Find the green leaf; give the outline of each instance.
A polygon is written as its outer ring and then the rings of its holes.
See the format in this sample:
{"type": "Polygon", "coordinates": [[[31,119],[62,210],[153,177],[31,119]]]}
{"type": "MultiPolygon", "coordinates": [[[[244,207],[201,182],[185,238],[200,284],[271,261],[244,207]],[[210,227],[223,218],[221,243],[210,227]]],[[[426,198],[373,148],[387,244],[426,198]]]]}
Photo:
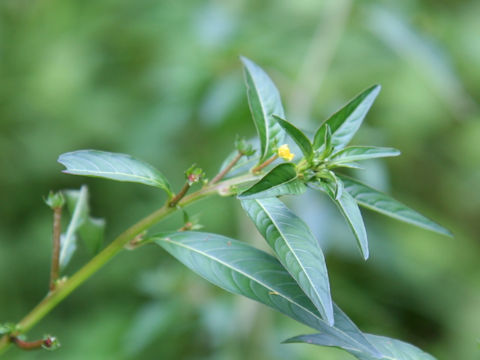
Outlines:
{"type": "Polygon", "coordinates": [[[306,189],[306,188],[302,181],[297,178],[296,165],[292,163],[282,163],[274,168],[261,179],[239,195],[238,199],[265,198],[291,194],[294,195],[302,194],[306,189]]]}
{"type": "Polygon", "coordinates": [[[324,320],[333,326],[333,308],[325,258],[317,240],[304,222],[294,214],[277,198],[266,199],[242,200],[242,206],[254,223],[259,231],[269,244],[284,267],[289,272],[320,312],[324,320]]]}
{"type": "Polygon", "coordinates": [[[396,149],[392,148],[382,147],[358,146],[354,146],[350,147],[347,147],[333,154],[330,158],[330,162],[337,163],[348,163],[352,162],[384,157],[391,157],[400,155],[400,151],[396,149]]]}
{"type": "Polygon", "coordinates": [[[330,128],[329,124],[325,123],[324,126],[325,130],[324,131],[324,141],[323,146],[324,144],[324,149],[322,153],[321,154],[321,159],[324,159],[328,157],[334,150],[334,146],[332,142],[332,132],[330,128]]]}
{"type": "Polygon", "coordinates": [[[343,175],[339,177],[344,181],[345,189],[357,202],[361,206],[383,214],[401,221],[409,223],[420,227],[429,230],[448,236],[453,236],[453,234],[448,230],[400,202],[383,193],[368,186],[355,179],[343,175]]]}
{"type": "Polygon", "coordinates": [[[58,159],[59,163],[63,164],[67,169],[62,172],[70,174],[105,178],[120,181],[140,183],[160,188],[166,191],[170,197],[172,193],[169,183],[161,172],[152,166],[129,155],[93,150],[80,150],[62,154],[58,159]]]}
{"type": "Polygon", "coordinates": [[[317,309],[290,275],[274,257],[247,244],[216,234],[196,232],[179,232],[166,235],[154,236],[153,240],[190,269],[214,284],[232,293],[242,295],[262,303],[294,319],[322,332],[330,335],[339,342],[351,344],[352,348],[369,353],[374,356],[379,353],[365,338],[361,332],[338,307],[334,304],[334,314],[335,326],[331,326],[322,319],[317,309]]]}
{"type": "MultiPolygon", "coordinates": [[[[71,219],[69,224],[65,233],[61,235],[59,262],[62,269],[67,265],[76,249],[76,234],[78,230],[85,221],[88,216],[88,190],[86,186],[82,186],[74,203],[73,210],[71,210],[71,219]]],[[[67,206],[69,203],[69,192],[65,192],[67,199],[67,206]]]]}
{"type": "Polygon", "coordinates": [[[285,117],[283,108],[279,92],[270,78],[260,67],[250,60],[244,57],[241,57],[244,67],[245,80],[247,87],[247,95],[250,108],[260,141],[261,149],[259,163],[261,163],[269,157],[273,152],[273,146],[283,143],[284,135],[284,131],[273,117],[274,114],[281,117],[285,117]]]}
{"type": "MultiPolygon", "coordinates": [[[[81,238],[90,253],[94,256],[100,250],[104,241],[104,236],[106,224],[105,220],[101,218],[95,218],[90,216],[90,208],[88,202],[88,191],[87,194],[87,201],[83,205],[80,222],[76,232],[81,238]]],[[[81,190],[69,190],[64,192],[69,212],[73,215],[75,211],[75,208],[81,199],[81,190]]]]}
{"type": "Polygon", "coordinates": [[[349,193],[348,191],[342,191],[338,199],[336,199],[336,186],[330,183],[322,182],[318,184],[312,184],[316,189],[320,189],[326,192],[328,195],[337,206],[342,214],[345,218],[355,237],[360,251],[365,260],[369,257],[368,243],[367,236],[362,216],[355,200],[349,193]],[[321,185],[318,187],[314,186],[316,185],[321,185]]]}
{"type": "MultiPolygon", "coordinates": [[[[370,343],[374,345],[381,355],[380,359],[387,360],[435,360],[435,358],[412,345],[395,339],[369,334],[364,334],[370,343]]],[[[328,334],[321,333],[319,334],[301,335],[287,340],[283,343],[307,343],[317,345],[342,348],[353,355],[358,359],[363,360],[372,360],[380,358],[372,356],[372,355],[356,349],[352,349],[349,344],[341,344],[334,339],[328,334]]]]}
{"type": "Polygon", "coordinates": [[[344,185],[342,181],[334,174],[335,178],[335,190],[334,197],[335,201],[339,201],[340,200],[344,190],[344,185]]]}
{"type": "Polygon", "coordinates": [[[98,253],[103,245],[105,233],[106,223],[103,218],[98,218],[88,217],[84,223],[79,229],[78,233],[90,253],[90,254],[94,255],[98,253]]]}
{"type": "Polygon", "coordinates": [[[289,122],[274,114],[274,117],[280,125],[295,142],[298,146],[307,160],[307,161],[311,162],[313,158],[314,154],[312,145],[310,141],[305,134],[289,122]]]}
{"type": "Polygon", "coordinates": [[[379,84],[369,88],[361,93],[323,123],[315,135],[313,145],[314,149],[319,149],[324,143],[325,133],[327,124],[329,125],[332,132],[332,143],[335,148],[341,148],[347,145],[353,137],[373,103],[381,88],[379,84]]]}

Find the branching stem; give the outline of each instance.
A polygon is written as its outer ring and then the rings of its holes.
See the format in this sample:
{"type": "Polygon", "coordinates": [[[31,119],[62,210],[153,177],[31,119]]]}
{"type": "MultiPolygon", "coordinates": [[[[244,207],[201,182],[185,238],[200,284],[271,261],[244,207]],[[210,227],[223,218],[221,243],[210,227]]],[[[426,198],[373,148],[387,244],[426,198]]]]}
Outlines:
{"type": "MultiPolygon", "coordinates": [[[[57,285],[55,289],[49,292],[46,297],[19,322],[16,327],[17,331],[12,335],[17,336],[28,331],[53,309],[72,292],[89,278],[125,247],[132,239],[177,210],[177,209],[219,192],[224,192],[224,189],[257,179],[251,175],[244,175],[238,177],[226,180],[213,185],[209,185],[187,196],[183,196],[174,207],[170,206],[171,201],[138,222],[126,230],[115,239],[105,248],[74,274],[63,283],[57,285]]],[[[6,335],[0,338],[0,355],[5,352],[14,338],[8,335],[6,335]]]]}
{"type": "Polygon", "coordinates": [[[168,204],[169,207],[175,207],[179,202],[186,194],[190,188],[191,184],[187,181],[182,188],[178,193],[178,194],[173,197],[168,204]]]}

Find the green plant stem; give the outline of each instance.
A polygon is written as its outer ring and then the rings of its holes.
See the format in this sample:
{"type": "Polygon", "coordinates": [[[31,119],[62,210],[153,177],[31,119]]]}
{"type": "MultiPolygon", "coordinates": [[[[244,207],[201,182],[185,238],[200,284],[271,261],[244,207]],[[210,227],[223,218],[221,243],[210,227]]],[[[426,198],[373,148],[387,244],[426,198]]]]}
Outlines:
{"type": "Polygon", "coordinates": [[[55,207],[53,210],[54,217],[53,220],[53,242],[52,261],[51,265],[50,286],[50,291],[53,291],[55,289],[57,280],[59,275],[59,265],[60,245],[61,227],[61,223],[62,207],[55,207]]]}
{"type": "MultiPolygon", "coordinates": [[[[122,250],[131,240],[181,207],[185,206],[216,193],[228,194],[227,188],[256,179],[250,175],[244,175],[209,186],[207,186],[181,199],[176,207],[171,207],[169,202],[157,210],[141,220],[122,233],[115,239],[103,250],[93,258],[66,281],[57,285],[54,291],[49,292],[45,298],[28,314],[17,324],[17,331],[10,335],[15,337],[28,331],[54,308],[74,290],[89,278],[112,258],[122,250]]],[[[6,351],[11,342],[10,336],[6,335],[0,338],[0,355],[6,351]]]]}
{"type": "Polygon", "coordinates": [[[243,153],[239,151],[232,161],[220,172],[211,180],[210,184],[214,184],[221,180],[233,167],[244,155],[243,153]]]}

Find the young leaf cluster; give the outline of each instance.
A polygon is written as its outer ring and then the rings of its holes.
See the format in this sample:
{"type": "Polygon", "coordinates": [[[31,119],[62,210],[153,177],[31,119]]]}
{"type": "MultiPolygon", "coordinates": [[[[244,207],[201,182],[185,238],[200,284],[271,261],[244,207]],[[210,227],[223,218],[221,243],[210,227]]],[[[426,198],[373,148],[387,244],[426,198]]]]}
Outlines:
{"type": "MultiPolygon", "coordinates": [[[[223,289],[260,302],[314,329],[318,333],[294,337],[285,342],[302,342],[344,349],[359,359],[421,360],[434,358],[415,347],[397,340],[363,333],[332,300],[325,256],[317,240],[305,222],[291,211],[278,197],[285,195],[300,195],[309,189],[322,192],[335,203],[351,229],[363,258],[367,259],[369,255],[367,234],[359,207],[363,207],[411,224],[449,236],[449,231],[393,198],[341,173],[343,168],[358,168],[361,161],[376,158],[396,156],[401,153],[396,149],[370,146],[348,146],[351,140],[361,125],[380,90],[380,86],[375,85],[362,92],[326,120],[320,124],[312,139],[286,119],[279,92],[266,72],[249,59],[242,57],[248,101],[258,136],[259,147],[255,150],[249,142],[236,140],[236,150],[225,161],[219,174],[196,193],[199,198],[214,190],[221,194],[235,194],[249,217],[272,250],[273,256],[240,241],[216,234],[192,231],[199,227],[185,226],[178,231],[168,231],[150,237],[151,242],[159,245],[192,270],[223,289]],[[284,142],[287,135],[295,142],[302,154],[296,157],[284,142]],[[227,175],[234,172],[241,176],[223,180],[227,175]],[[257,157],[246,161],[256,151],[257,157]]],[[[91,150],[82,150],[61,155],[59,160],[66,168],[66,173],[107,178],[113,180],[134,182],[157,187],[165,191],[168,196],[167,205],[174,203],[177,208],[181,208],[181,200],[197,178],[203,177],[203,172],[194,167],[187,171],[189,184],[175,195],[165,176],[151,165],[127,155],[91,150]]],[[[77,194],[71,225],[64,240],[63,257],[68,258],[69,251],[68,244],[75,243],[67,235],[80,229],[74,221],[82,209],[83,193],[77,194]]]]}

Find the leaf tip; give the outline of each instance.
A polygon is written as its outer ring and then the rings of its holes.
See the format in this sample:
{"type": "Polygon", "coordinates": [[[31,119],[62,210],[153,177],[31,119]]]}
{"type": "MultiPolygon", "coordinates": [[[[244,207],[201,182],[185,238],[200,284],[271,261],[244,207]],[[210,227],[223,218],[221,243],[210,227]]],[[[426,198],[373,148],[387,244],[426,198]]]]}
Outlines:
{"type": "Polygon", "coordinates": [[[253,61],[246,57],[242,55],[240,55],[239,58],[241,62],[242,62],[245,67],[249,67],[248,66],[253,64],[253,61]]]}
{"type": "Polygon", "coordinates": [[[442,234],[448,237],[453,238],[455,237],[453,233],[453,232],[446,228],[442,227],[440,227],[440,230],[439,228],[438,233],[442,234]]]}
{"type": "Polygon", "coordinates": [[[363,259],[366,261],[369,259],[369,252],[368,245],[366,245],[368,246],[363,249],[362,249],[361,253],[362,252],[363,259]]]}
{"type": "Polygon", "coordinates": [[[371,89],[373,89],[371,90],[377,94],[381,91],[382,87],[380,84],[377,84],[373,85],[371,89]]]}

